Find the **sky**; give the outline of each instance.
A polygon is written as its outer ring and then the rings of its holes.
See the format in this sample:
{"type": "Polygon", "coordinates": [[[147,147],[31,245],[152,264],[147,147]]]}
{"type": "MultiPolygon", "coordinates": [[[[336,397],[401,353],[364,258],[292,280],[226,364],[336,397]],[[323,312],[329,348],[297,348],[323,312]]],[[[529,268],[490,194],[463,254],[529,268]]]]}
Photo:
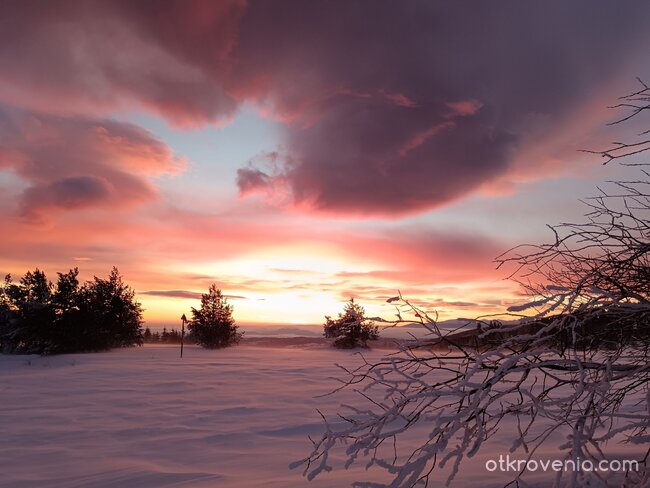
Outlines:
{"type": "Polygon", "coordinates": [[[647,64],[650,4],[638,0],[615,4],[603,0],[494,2],[390,1],[78,1],[5,0],[0,5],[0,270],[17,277],[38,266],[54,280],[56,272],[79,266],[81,277],[104,276],[116,265],[142,302],[148,324],[176,324],[214,281],[229,297],[240,324],[320,324],[353,296],[371,315],[391,318],[394,310],[385,301],[398,293],[445,319],[497,313],[525,298],[503,269],[495,269],[494,258],[514,245],[552,240],[547,224],[580,219],[585,210],[578,202],[606,180],[624,177],[626,169],[601,162],[579,149],[603,149],[631,128],[605,125],[616,118],[616,98],[639,88],[637,78],[650,79],[647,64]]]}

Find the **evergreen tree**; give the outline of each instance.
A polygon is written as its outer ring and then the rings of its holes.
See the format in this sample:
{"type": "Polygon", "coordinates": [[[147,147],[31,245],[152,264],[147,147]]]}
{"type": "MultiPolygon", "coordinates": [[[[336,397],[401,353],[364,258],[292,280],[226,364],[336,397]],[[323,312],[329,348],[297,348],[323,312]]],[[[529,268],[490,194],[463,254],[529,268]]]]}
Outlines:
{"type": "Polygon", "coordinates": [[[325,316],[326,322],[324,325],[324,334],[326,338],[335,338],[333,346],[341,348],[367,347],[367,340],[376,340],[379,336],[378,327],[371,321],[365,317],[365,310],[351,298],[345,305],[343,313],[339,313],[338,318],[333,320],[330,316],[325,316]]]}
{"type": "Polygon", "coordinates": [[[52,304],[55,316],[54,331],[56,347],[54,352],[63,353],[80,351],[85,350],[85,345],[93,339],[89,335],[87,321],[91,319],[85,311],[83,296],[84,289],[80,286],[78,278],[79,268],[75,268],[66,273],[58,273],[58,280],[52,298],[52,304]]]}
{"type": "Polygon", "coordinates": [[[23,300],[31,302],[44,304],[49,302],[52,294],[52,283],[48,281],[44,272],[36,268],[34,272],[27,272],[20,281],[23,300]]]}
{"type": "Polygon", "coordinates": [[[226,347],[238,342],[241,338],[242,334],[238,332],[232,313],[233,307],[227,303],[227,301],[220,290],[216,288],[216,284],[212,284],[209,289],[208,293],[202,295],[200,309],[192,308],[192,319],[188,325],[189,332],[195,341],[204,347],[209,348],[215,348],[226,347]]]}
{"type": "Polygon", "coordinates": [[[58,279],[52,299],[53,304],[55,305],[59,314],[64,314],[72,310],[78,310],[79,306],[80,284],[78,278],[79,271],[76,267],[67,273],[57,273],[58,279]]]}
{"type": "Polygon", "coordinates": [[[173,328],[171,330],[167,332],[166,340],[163,342],[166,342],[172,344],[179,344],[181,341],[181,336],[180,332],[173,328]]]}
{"type": "Polygon", "coordinates": [[[94,338],[91,350],[101,350],[132,345],[141,345],[143,340],[142,333],[142,307],[135,299],[135,293],[128,285],[124,284],[117,268],[113,267],[108,279],[96,278],[85,287],[85,297],[84,304],[93,320],[92,331],[94,338]]]}
{"type": "Polygon", "coordinates": [[[115,267],[107,280],[96,278],[91,282],[80,286],[77,268],[65,273],[58,273],[58,280],[55,286],[47,280],[45,273],[37,269],[33,272],[27,272],[17,285],[8,274],[0,286],[0,349],[4,352],[50,354],[101,350],[142,343],[140,304],[134,300],[134,293],[124,282],[115,267]]]}
{"type": "Polygon", "coordinates": [[[13,341],[13,334],[15,330],[16,312],[16,297],[18,296],[17,287],[13,282],[10,274],[7,274],[0,286],[0,352],[11,352],[13,341]]]}
{"type": "Polygon", "coordinates": [[[21,279],[18,286],[10,288],[10,292],[13,296],[13,311],[12,329],[10,333],[9,348],[25,353],[33,353],[50,354],[56,351],[56,335],[54,327],[55,316],[51,303],[53,288],[52,283],[48,281],[45,273],[37,268],[34,272],[28,271],[21,279]]]}

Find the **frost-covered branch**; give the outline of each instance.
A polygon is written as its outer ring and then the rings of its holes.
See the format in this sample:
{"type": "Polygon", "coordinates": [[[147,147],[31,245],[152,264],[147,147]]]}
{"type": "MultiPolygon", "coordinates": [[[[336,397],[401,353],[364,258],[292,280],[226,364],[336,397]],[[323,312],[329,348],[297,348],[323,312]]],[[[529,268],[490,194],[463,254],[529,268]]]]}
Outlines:
{"type": "MultiPolygon", "coordinates": [[[[401,350],[378,361],[366,361],[355,370],[344,369],[347,379],[342,386],[360,392],[360,405],[346,406],[340,416],[346,427],[335,429],[330,423],[322,437],[313,441],[312,453],[291,467],[302,467],[309,480],[333,467],[328,454],[340,444],[346,445],[347,466],[364,459],[366,465],[383,468],[388,475],[386,483],[358,481],[354,486],[365,488],[427,486],[433,474],[442,471],[448,483],[453,482],[463,461],[476,455],[501,428],[511,433],[511,450],[529,459],[551,441],[567,460],[605,460],[607,442],[618,439],[641,447],[650,443],[650,368],[648,358],[650,343],[650,174],[641,165],[639,179],[615,182],[584,203],[589,207],[585,221],[551,227],[554,239],[550,244],[517,246],[496,259],[499,267],[513,266],[510,274],[529,294],[529,302],[511,307],[501,320],[478,319],[478,327],[461,331],[441,330],[436,319],[400,297],[389,300],[398,306],[398,325],[413,317],[427,329],[428,336],[404,344],[401,350]],[[405,439],[407,430],[412,437],[420,435],[415,447],[405,439]],[[566,441],[550,440],[559,433],[566,441]]],[[[581,486],[596,481],[606,485],[611,481],[611,472],[557,472],[556,485],[581,486]]],[[[632,108],[631,115],[620,118],[617,123],[649,111],[650,93],[645,84],[641,90],[623,98],[618,107],[632,108]]],[[[597,153],[610,160],[636,155],[650,148],[645,140],[616,144],[611,149],[597,153]]],[[[622,482],[632,486],[650,486],[650,474],[645,468],[647,453],[638,472],[627,472],[622,482]]],[[[512,482],[524,483],[524,470],[512,482]]]]}
{"type": "MultiPolygon", "coordinates": [[[[425,486],[436,468],[444,469],[447,481],[453,481],[463,460],[473,457],[500,428],[512,429],[511,451],[531,457],[555,431],[561,431],[569,441],[558,447],[571,459],[602,459],[602,445],[615,434],[631,442],[642,443],[648,438],[648,405],[642,406],[650,379],[647,351],[630,346],[616,351],[586,351],[577,347],[560,350],[550,346],[549,335],[555,327],[562,327],[560,318],[549,321],[538,331],[529,331],[540,325],[535,321],[520,321],[505,327],[494,327],[473,335],[472,340],[440,329],[428,316],[404,300],[399,305],[420,315],[430,333],[429,337],[405,344],[401,351],[376,362],[365,361],[356,370],[348,370],[347,387],[357,389],[366,401],[364,406],[346,406],[341,415],[348,425],[342,430],[329,429],[314,445],[310,455],[293,466],[302,465],[309,480],[331,468],[327,454],[340,443],[346,444],[347,466],[364,458],[366,465],[384,468],[391,477],[388,483],[358,482],[353,486],[369,488],[425,486]],[[400,437],[416,425],[425,430],[417,449],[401,448],[400,437]],[[500,347],[493,347],[490,336],[501,334],[500,347]],[[635,406],[633,400],[642,402],[635,406]]],[[[576,478],[572,484],[578,487],[583,480],[576,478]]]]}

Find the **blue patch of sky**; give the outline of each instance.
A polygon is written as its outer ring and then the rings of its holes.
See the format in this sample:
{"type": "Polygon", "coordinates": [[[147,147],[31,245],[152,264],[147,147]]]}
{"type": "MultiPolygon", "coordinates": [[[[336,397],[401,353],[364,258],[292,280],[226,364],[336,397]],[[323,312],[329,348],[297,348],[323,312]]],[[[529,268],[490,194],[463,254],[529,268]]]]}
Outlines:
{"type": "Polygon", "coordinates": [[[251,107],[244,107],[237,114],[232,122],[222,127],[208,125],[198,128],[181,129],[169,126],[164,120],[147,114],[130,114],[126,119],[149,131],[169,146],[176,155],[187,158],[189,165],[185,171],[171,178],[161,178],[158,184],[162,189],[182,194],[188,192],[197,195],[207,196],[212,195],[219,201],[231,201],[237,197],[236,177],[237,169],[245,166],[247,162],[262,152],[277,150],[281,142],[281,131],[278,123],[262,117],[251,107]]]}

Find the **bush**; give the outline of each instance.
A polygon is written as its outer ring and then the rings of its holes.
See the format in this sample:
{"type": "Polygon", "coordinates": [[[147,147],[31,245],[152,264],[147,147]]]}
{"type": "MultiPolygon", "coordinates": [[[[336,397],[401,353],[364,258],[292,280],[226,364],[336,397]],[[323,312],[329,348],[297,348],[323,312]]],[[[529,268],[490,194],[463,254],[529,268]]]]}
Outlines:
{"type": "Polygon", "coordinates": [[[339,314],[338,318],[334,320],[327,316],[324,326],[324,334],[326,338],[336,338],[333,344],[335,347],[342,348],[367,347],[367,340],[376,340],[379,336],[378,327],[370,320],[365,317],[365,310],[351,298],[345,305],[344,312],[339,314]]]}
{"type": "Polygon", "coordinates": [[[187,326],[190,333],[190,337],[203,347],[212,349],[217,348],[226,347],[236,343],[241,339],[242,334],[238,332],[232,313],[233,307],[227,303],[227,301],[220,290],[216,288],[216,284],[212,284],[209,289],[208,293],[202,295],[200,309],[192,308],[192,319],[187,326]]]}

